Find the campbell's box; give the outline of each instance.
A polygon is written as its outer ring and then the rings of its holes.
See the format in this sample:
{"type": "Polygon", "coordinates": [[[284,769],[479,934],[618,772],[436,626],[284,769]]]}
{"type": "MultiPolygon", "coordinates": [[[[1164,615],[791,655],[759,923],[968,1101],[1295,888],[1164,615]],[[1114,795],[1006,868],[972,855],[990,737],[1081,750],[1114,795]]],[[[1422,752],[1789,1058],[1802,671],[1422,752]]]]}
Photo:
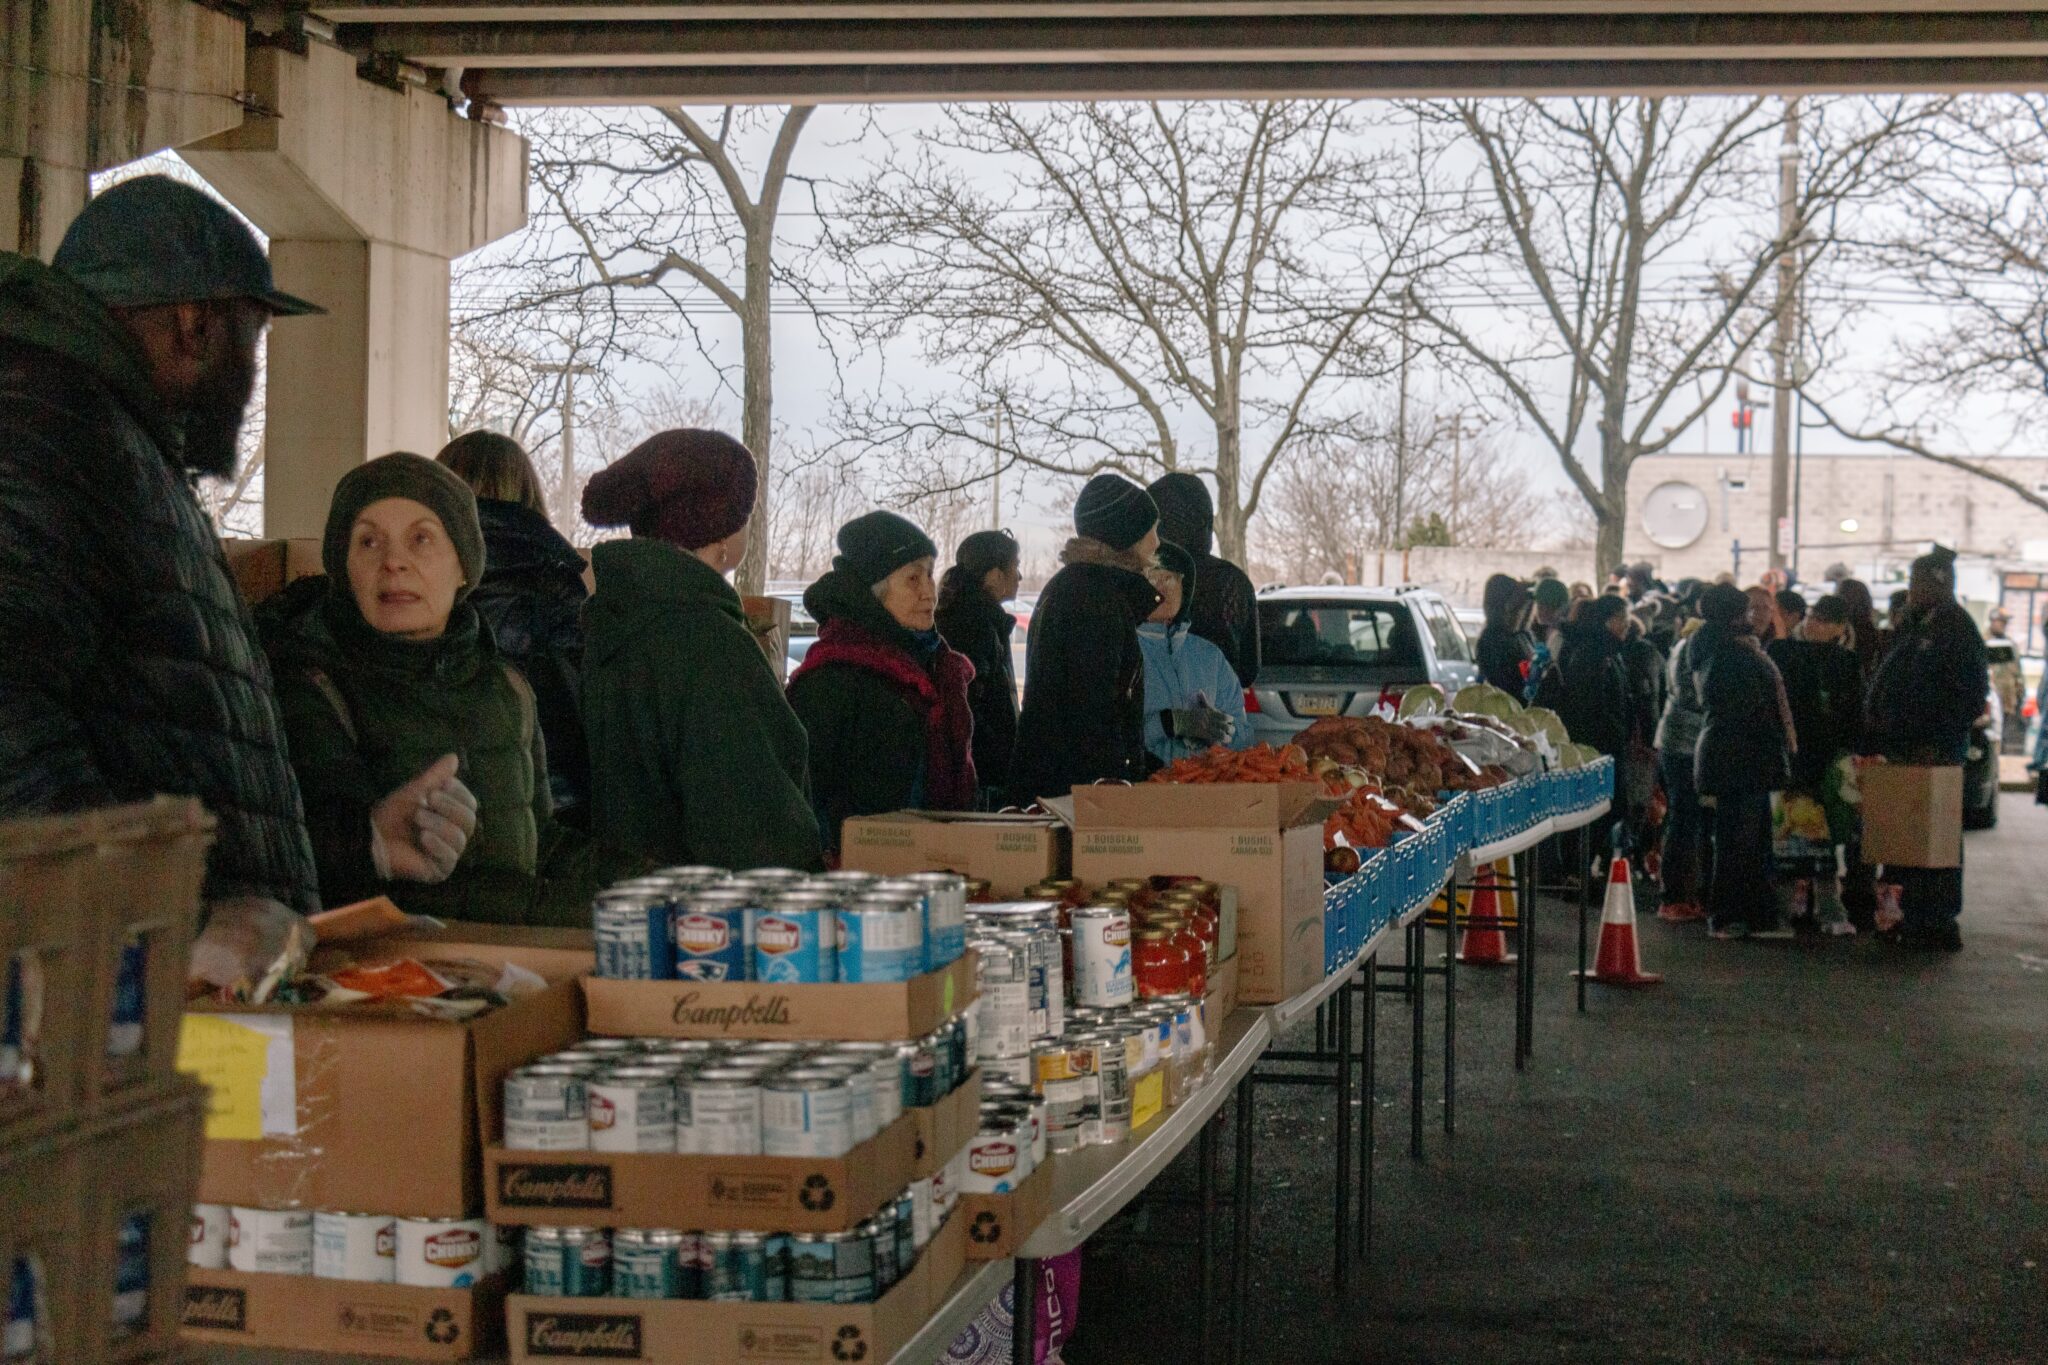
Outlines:
{"type": "Polygon", "coordinates": [[[908,1111],[880,1133],[839,1157],[722,1156],[666,1152],[534,1151],[491,1146],[484,1154],[487,1218],[501,1224],[834,1232],[853,1228],[875,1214],[912,1182],[918,1163],[918,1124],[908,1111]]]}
{"type": "Polygon", "coordinates": [[[590,1030],[601,1035],[725,1039],[891,1041],[922,1037],[972,1004],[976,994],[975,958],[971,950],[943,968],[896,983],[778,983],[754,981],[643,980],[590,977],[583,984],[590,1030]]]}
{"type": "Polygon", "coordinates": [[[298,1276],[193,1268],[188,1271],[183,1300],[181,1334],[188,1342],[273,1350],[332,1352],[352,1358],[383,1356],[435,1361],[466,1360],[503,1349],[506,1278],[497,1274],[469,1288],[432,1288],[298,1276]]]}
{"type": "Polygon", "coordinates": [[[404,1217],[463,1218],[482,1208],[482,1135],[498,1132],[502,1078],[509,1069],[584,1036],[579,980],[593,965],[586,932],[465,925],[438,932],[403,931],[316,949],[310,968],[315,972],[411,961],[471,963],[521,986],[509,1003],[460,1019],[422,1013],[430,1007],[402,1000],[336,1005],[194,1005],[184,1018],[178,1066],[211,1086],[200,1201],[257,1207],[376,1212],[404,1217]]]}
{"type": "MultiPolygon", "coordinates": [[[[608,1360],[687,1363],[691,1365],[841,1365],[877,1365],[898,1359],[952,1294],[965,1269],[968,1222],[957,1211],[926,1245],[909,1271],[876,1302],[843,1304],[556,1298],[515,1295],[508,1300],[507,1319],[512,1361],[520,1365],[551,1365],[564,1361],[608,1360]]],[[[948,1343],[940,1340],[913,1358],[922,1362],[942,1353],[948,1343]]]]}
{"type": "Polygon", "coordinates": [[[1075,878],[1097,886],[1115,879],[1156,876],[1194,876],[1237,888],[1236,997],[1244,1003],[1276,1004],[1313,987],[1324,978],[1322,822],[1337,805],[1314,783],[1107,786],[1076,787],[1073,796],[1075,878]]]}
{"type": "Polygon", "coordinates": [[[957,1217],[966,1223],[967,1258],[972,1261],[997,1260],[1014,1255],[1024,1243],[1051,1215],[1054,1205],[1056,1162],[1050,1159],[1033,1171],[1016,1190],[1005,1194],[961,1193],[957,1217]]]}
{"type": "Polygon", "coordinates": [[[928,871],[952,871],[990,884],[992,897],[999,900],[1021,899],[1032,884],[1066,875],[1071,861],[1070,837],[1060,820],[1041,815],[905,811],[847,820],[842,829],[842,866],[889,877],[928,871]]]}

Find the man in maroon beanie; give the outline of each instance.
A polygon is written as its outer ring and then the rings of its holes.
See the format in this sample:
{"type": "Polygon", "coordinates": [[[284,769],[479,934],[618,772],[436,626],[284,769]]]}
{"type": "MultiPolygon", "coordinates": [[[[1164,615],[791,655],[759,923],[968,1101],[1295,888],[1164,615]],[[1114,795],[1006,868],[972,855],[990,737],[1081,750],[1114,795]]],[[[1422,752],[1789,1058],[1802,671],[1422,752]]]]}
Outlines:
{"type": "Polygon", "coordinates": [[[758,482],[755,461],[744,445],[721,432],[689,429],[660,432],[590,479],[582,499],[583,516],[595,527],[629,527],[632,538],[600,543],[591,556],[597,585],[584,617],[583,711],[591,764],[593,834],[669,864],[704,864],[736,870],[764,867],[821,867],[820,832],[809,797],[806,736],[749,627],[739,597],[726,578],[743,556],[758,482]]]}

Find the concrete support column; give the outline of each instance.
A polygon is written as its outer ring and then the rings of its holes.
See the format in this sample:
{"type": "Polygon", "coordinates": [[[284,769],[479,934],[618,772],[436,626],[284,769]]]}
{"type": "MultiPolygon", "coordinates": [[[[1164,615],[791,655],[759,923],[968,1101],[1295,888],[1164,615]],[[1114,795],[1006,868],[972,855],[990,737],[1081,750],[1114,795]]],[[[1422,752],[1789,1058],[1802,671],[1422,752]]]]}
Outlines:
{"type": "Polygon", "coordinates": [[[299,51],[276,45],[250,49],[247,82],[257,107],[237,130],[180,150],[199,172],[267,234],[278,286],[330,309],[326,317],[282,319],[270,332],[266,385],[265,532],[271,537],[318,538],[335,484],[353,465],[398,448],[431,456],[446,439],[450,260],[518,228],[525,220],[526,152],[524,141],[500,128],[461,118],[436,93],[413,85],[395,89],[359,78],[351,56],[311,40],[299,51]]]}
{"type": "Polygon", "coordinates": [[[450,263],[446,258],[382,242],[276,240],[270,245],[273,270],[280,289],[322,302],[328,315],[284,320],[271,332],[267,372],[265,522],[271,536],[317,537],[324,526],[332,485],[349,467],[377,454],[405,449],[431,457],[446,440],[450,263]]]}
{"type": "Polygon", "coordinates": [[[119,4],[86,3],[82,0],[12,0],[0,8],[0,248],[49,259],[88,194],[90,175],[240,124],[245,26],[238,17],[185,0],[126,0],[119,4]]]}

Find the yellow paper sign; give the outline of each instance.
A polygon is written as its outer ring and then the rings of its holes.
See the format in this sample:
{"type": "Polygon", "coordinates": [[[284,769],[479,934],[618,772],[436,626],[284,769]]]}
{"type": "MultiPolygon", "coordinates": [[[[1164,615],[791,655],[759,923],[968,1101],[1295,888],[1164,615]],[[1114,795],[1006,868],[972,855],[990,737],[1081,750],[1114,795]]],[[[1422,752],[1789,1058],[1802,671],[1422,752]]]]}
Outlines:
{"type": "Polygon", "coordinates": [[[942,991],[942,1013],[950,1018],[954,1010],[955,988],[955,978],[949,971],[943,982],[942,991]]]}
{"type": "Polygon", "coordinates": [[[205,1132],[208,1139],[257,1140],[264,1135],[262,1098],[271,1039],[264,1033],[219,1015],[188,1014],[183,1017],[177,1067],[208,1086],[210,1094],[205,1132]]]}

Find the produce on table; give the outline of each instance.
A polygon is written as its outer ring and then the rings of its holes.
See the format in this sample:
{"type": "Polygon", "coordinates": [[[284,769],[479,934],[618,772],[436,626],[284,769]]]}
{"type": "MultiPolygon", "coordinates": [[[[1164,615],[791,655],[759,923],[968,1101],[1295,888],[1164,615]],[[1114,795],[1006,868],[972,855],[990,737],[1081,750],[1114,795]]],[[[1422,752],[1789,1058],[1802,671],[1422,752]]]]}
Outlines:
{"type": "Polygon", "coordinates": [[[1296,744],[1277,749],[1266,743],[1246,750],[1234,751],[1220,746],[1176,762],[1154,774],[1149,780],[1155,783],[1188,784],[1313,782],[1320,780],[1310,766],[1307,754],[1296,744]]]}
{"type": "Polygon", "coordinates": [[[1448,707],[1443,689],[1435,684],[1425,683],[1408,688],[1403,694],[1397,710],[1397,718],[1405,718],[1418,715],[1441,715],[1448,707]]]}
{"type": "Polygon", "coordinates": [[[1462,688],[1452,700],[1452,709],[1456,714],[1472,716],[1486,716],[1505,719],[1523,711],[1523,706],[1511,694],[1490,684],[1480,683],[1462,688]]]}
{"type": "MultiPolygon", "coordinates": [[[[1362,769],[1368,780],[1377,780],[1391,794],[1406,788],[1425,800],[1433,811],[1435,792],[1488,788],[1510,779],[1505,771],[1469,762],[1433,731],[1370,717],[1328,717],[1314,723],[1295,738],[1320,772],[1325,761],[1335,767],[1362,769]]],[[[1462,722],[1439,720],[1431,724],[1461,726],[1462,722]]],[[[1413,814],[1416,804],[1403,803],[1413,814]]]]}

